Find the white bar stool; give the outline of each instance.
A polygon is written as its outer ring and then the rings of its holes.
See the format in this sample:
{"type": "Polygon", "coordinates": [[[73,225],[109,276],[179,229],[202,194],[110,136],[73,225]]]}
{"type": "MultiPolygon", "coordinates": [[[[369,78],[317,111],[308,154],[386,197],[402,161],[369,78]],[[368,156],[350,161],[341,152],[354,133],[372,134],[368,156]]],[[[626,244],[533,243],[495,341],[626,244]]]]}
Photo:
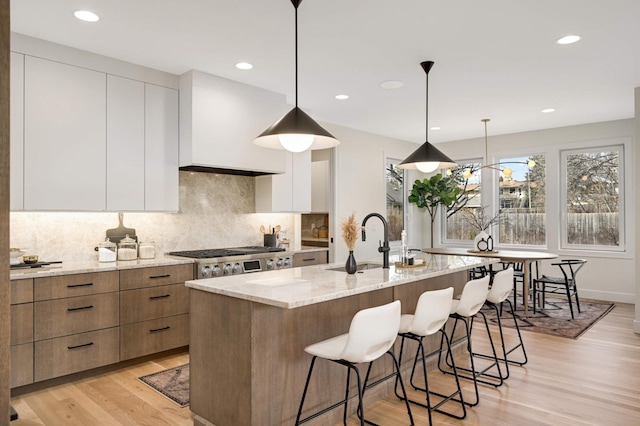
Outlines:
{"type": "MultiPolygon", "coordinates": [[[[390,350],[396,339],[400,324],[401,302],[397,300],[388,304],[359,311],[353,317],[348,333],[319,342],[306,347],[304,351],[313,356],[306,381],[295,424],[298,425],[321,415],[339,406],[344,405],[343,421],[346,426],[347,410],[347,405],[349,397],[349,381],[352,370],[356,374],[358,389],[358,414],[361,424],[375,424],[365,420],[364,415],[363,397],[373,362],[386,353],[392,357],[395,369],[401,385],[411,425],[415,424],[413,418],[400,373],[398,361],[390,350]],[[317,358],[323,358],[348,367],[345,399],[304,419],[300,419],[314,365],[317,358]],[[364,383],[362,384],[360,374],[356,364],[369,363],[364,383]]],[[[381,381],[368,386],[373,386],[381,381]]]]}
{"type": "MultiPolygon", "coordinates": [[[[496,387],[502,385],[502,374],[486,317],[480,310],[485,303],[489,290],[489,283],[492,276],[488,275],[483,278],[469,281],[465,284],[459,300],[454,299],[451,306],[450,317],[455,319],[449,339],[453,338],[458,322],[462,321],[465,327],[467,339],[467,349],[469,354],[470,368],[465,368],[457,365],[458,376],[465,379],[472,380],[474,384],[475,396],[475,402],[471,403],[466,400],[463,402],[469,406],[473,406],[477,405],[479,401],[478,382],[494,386],[496,387]],[[481,370],[477,370],[475,366],[472,347],[471,330],[474,316],[478,314],[482,315],[493,354],[492,358],[494,362],[487,366],[481,370]],[[493,367],[497,368],[500,379],[497,383],[489,381],[478,379],[478,377],[483,375],[493,367]],[[459,374],[460,371],[469,373],[469,375],[459,374]]],[[[449,368],[453,368],[453,355],[451,351],[447,351],[445,362],[449,368]]],[[[453,374],[452,371],[443,369],[442,361],[441,352],[439,352],[438,366],[441,371],[446,374],[453,374]]],[[[445,339],[441,339],[441,350],[444,340],[445,339]]]]}
{"type": "MultiPolygon", "coordinates": [[[[426,357],[423,341],[424,338],[440,332],[447,345],[447,351],[451,350],[449,340],[443,328],[449,318],[454,292],[453,286],[442,290],[429,291],[422,293],[418,300],[414,315],[406,314],[401,316],[399,335],[402,337],[399,357],[401,361],[406,339],[415,340],[418,344],[413,365],[410,382],[413,388],[425,392],[427,404],[409,399],[410,402],[428,409],[429,425],[433,424],[432,417],[432,410],[457,419],[464,419],[466,415],[466,408],[462,398],[462,393],[454,362],[452,366],[456,383],[456,391],[449,395],[445,395],[429,390],[427,374],[426,357]],[[425,387],[422,388],[414,384],[414,374],[419,358],[422,364],[425,387]],[[454,401],[460,404],[463,413],[459,415],[443,410],[439,407],[450,401],[454,401]],[[430,395],[435,395],[443,399],[436,404],[432,405],[430,395]],[[455,399],[456,395],[460,399],[455,399]]],[[[396,383],[396,396],[402,399],[397,390],[397,380],[396,383]]]]}
{"type": "MultiPolygon", "coordinates": [[[[495,310],[500,335],[502,350],[502,357],[498,357],[499,360],[505,363],[505,374],[502,378],[506,380],[509,376],[509,364],[523,365],[527,363],[527,356],[515,313],[514,311],[515,307],[509,299],[510,294],[514,277],[514,271],[511,267],[499,272],[494,276],[492,286],[487,297],[485,305],[490,307],[495,310]],[[502,302],[507,302],[511,311],[519,341],[515,346],[507,350],[505,344],[501,319],[502,307],[502,302]],[[520,347],[524,360],[509,359],[509,355],[520,347]]],[[[474,355],[486,358],[493,358],[490,354],[474,353],[474,355]]],[[[494,375],[486,374],[490,377],[496,379],[500,379],[494,375]]]]}

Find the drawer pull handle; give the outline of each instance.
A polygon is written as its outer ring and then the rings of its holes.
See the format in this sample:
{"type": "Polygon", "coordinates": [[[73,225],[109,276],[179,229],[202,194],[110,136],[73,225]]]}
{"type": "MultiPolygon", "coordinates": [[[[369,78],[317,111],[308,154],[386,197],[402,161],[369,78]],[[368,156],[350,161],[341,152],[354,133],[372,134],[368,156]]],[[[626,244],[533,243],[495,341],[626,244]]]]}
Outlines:
{"type": "Polygon", "coordinates": [[[166,295],[153,296],[149,296],[150,300],[152,300],[166,298],[170,297],[170,294],[164,294],[166,295]]]}
{"type": "Polygon", "coordinates": [[[92,283],[85,283],[81,284],[67,285],[67,288],[71,288],[84,287],[91,286],[94,284],[92,283]]]}
{"type": "Polygon", "coordinates": [[[95,343],[92,342],[87,343],[73,346],[68,346],[68,349],[71,350],[86,347],[91,346],[95,343]]]}
{"type": "Polygon", "coordinates": [[[314,258],[303,258],[305,259],[301,259],[306,262],[307,261],[313,261],[317,259],[314,258]]]}
{"type": "Polygon", "coordinates": [[[163,275],[151,276],[148,278],[153,279],[167,278],[171,276],[170,274],[165,274],[163,275]]]}
{"type": "Polygon", "coordinates": [[[68,312],[84,310],[92,309],[95,306],[91,305],[86,306],[74,308],[68,308],[67,310],[68,312]]]}
{"type": "Polygon", "coordinates": [[[172,327],[168,326],[165,326],[167,327],[164,327],[156,329],[149,329],[150,333],[154,333],[168,330],[172,327]]]}

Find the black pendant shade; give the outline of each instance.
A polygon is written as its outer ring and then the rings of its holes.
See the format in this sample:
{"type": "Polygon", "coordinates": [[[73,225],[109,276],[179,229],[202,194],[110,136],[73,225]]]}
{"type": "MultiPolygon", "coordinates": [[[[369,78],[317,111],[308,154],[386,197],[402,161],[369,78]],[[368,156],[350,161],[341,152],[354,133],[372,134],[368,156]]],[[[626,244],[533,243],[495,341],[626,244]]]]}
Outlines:
{"type": "Polygon", "coordinates": [[[314,139],[310,149],[322,149],[335,147],[339,144],[338,140],[321,126],[306,113],[296,106],[276,122],[257,137],[254,141],[255,144],[263,147],[275,149],[284,149],[278,137],[282,134],[300,134],[313,135],[314,139]]]}
{"type": "Polygon", "coordinates": [[[298,27],[297,11],[302,0],[290,0],[295,9],[295,107],[262,133],[254,140],[254,144],[267,148],[276,149],[286,149],[293,152],[300,152],[310,149],[323,149],[335,147],[341,143],[338,140],[298,107],[298,27]]]}
{"type": "Polygon", "coordinates": [[[426,173],[431,172],[437,169],[452,167],[458,165],[435,146],[428,142],[428,132],[429,128],[428,123],[428,74],[434,63],[433,61],[425,61],[420,64],[426,74],[426,131],[427,141],[423,144],[397,166],[400,168],[407,169],[417,169],[426,173]]]}

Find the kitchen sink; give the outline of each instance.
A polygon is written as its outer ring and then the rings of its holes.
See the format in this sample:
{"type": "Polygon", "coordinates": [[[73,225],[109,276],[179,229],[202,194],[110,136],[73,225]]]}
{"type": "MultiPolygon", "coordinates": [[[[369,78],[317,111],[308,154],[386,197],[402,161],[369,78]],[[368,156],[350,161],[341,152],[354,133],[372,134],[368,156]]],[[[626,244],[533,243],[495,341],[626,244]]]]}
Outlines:
{"type": "MultiPolygon", "coordinates": [[[[382,264],[376,263],[358,263],[357,266],[357,271],[362,271],[372,269],[382,268],[382,264]]],[[[343,272],[346,272],[344,266],[340,266],[342,267],[328,268],[327,270],[343,272]]]]}

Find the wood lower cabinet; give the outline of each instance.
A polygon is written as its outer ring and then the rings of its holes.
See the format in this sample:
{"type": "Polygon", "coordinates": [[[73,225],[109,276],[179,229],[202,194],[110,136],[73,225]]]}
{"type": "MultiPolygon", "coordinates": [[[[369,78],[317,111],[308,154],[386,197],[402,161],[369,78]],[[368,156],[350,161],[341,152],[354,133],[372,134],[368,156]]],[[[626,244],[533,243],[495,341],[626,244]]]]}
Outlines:
{"type": "Polygon", "coordinates": [[[315,252],[303,253],[305,252],[298,253],[294,253],[293,258],[293,267],[300,267],[313,265],[324,264],[328,263],[328,251],[313,251],[315,252]]]}
{"type": "Polygon", "coordinates": [[[33,318],[33,279],[11,280],[11,340],[10,356],[11,368],[11,388],[21,386],[33,383],[34,379],[34,372],[33,343],[34,339],[33,318]]]}
{"type": "Polygon", "coordinates": [[[189,314],[182,314],[163,318],[140,322],[121,326],[120,347],[120,359],[125,360],[147,355],[171,349],[189,345],[189,314]]]}
{"type": "Polygon", "coordinates": [[[40,381],[119,362],[119,327],[111,328],[35,342],[35,382],[40,381]]]}
{"type": "Polygon", "coordinates": [[[11,388],[17,387],[171,349],[189,345],[189,290],[183,282],[194,278],[194,264],[181,264],[78,274],[59,275],[33,279],[11,280],[11,388]]]}
{"type": "Polygon", "coordinates": [[[189,344],[188,316],[189,308],[189,292],[183,281],[194,278],[194,269],[192,264],[125,270],[120,271],[120,322],[121,326],[120,347],[120,359],[125,360],[187,345],[189,344]]]}

